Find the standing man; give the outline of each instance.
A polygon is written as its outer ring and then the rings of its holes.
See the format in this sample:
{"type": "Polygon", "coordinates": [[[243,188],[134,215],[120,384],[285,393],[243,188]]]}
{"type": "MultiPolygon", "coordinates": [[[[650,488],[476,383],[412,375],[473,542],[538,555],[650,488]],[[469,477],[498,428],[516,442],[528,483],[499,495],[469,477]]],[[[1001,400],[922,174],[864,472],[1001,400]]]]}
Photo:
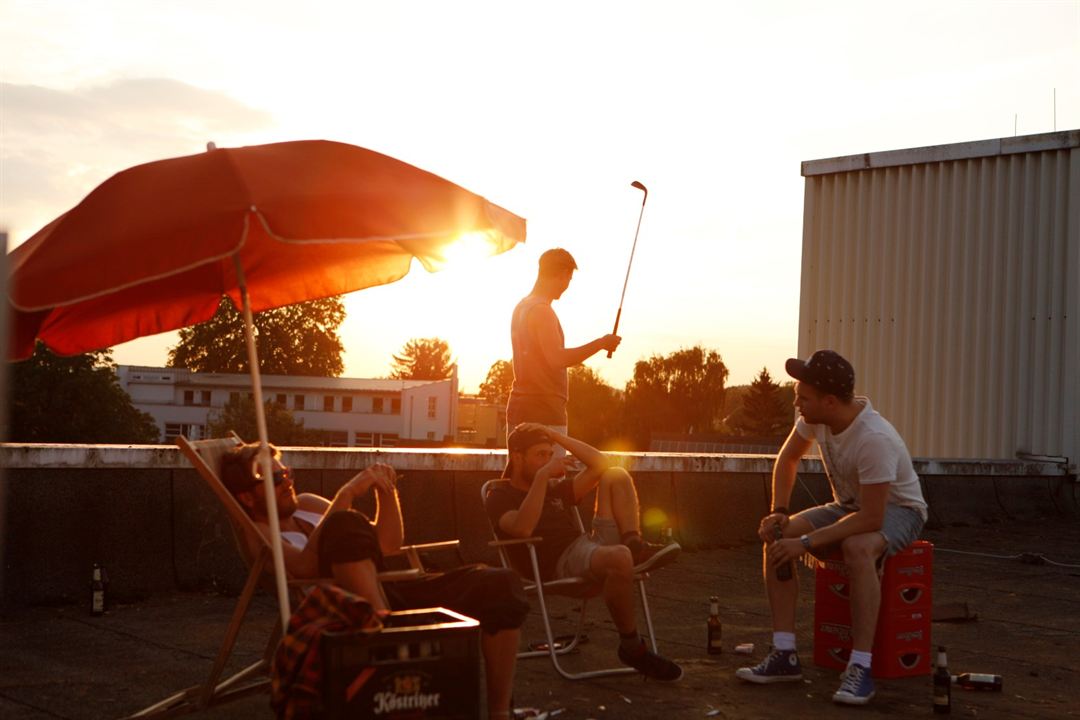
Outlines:
{"type": "MultiPolygon", "coordinates": [[[[684,674],[681,666],[649,650],[637,631],[633,587],[635,573],[652,570],[675,559],[681,548],[675,543],[663,546],[646,542],[641,538],[639,502],[633,479],[626,470],[611,465],[607,456],[587,444],[535,423],[526,423],[513,429],[508,438],[508,463],[503,475],[509,482],[496,484],[483,501],[489,518],[501,539],[543,537],[536,550],[541,580],[577,577],[590,578],[602,583],[603,598],[621,638],[616,652],[620,661],[652,679],[675,682],[684,674]],[[571,509],[596,487],[597,494],[591,534],[580,534],[571,509]],[[554,449],[557,444],[586,466],[573,478],[566,473],[571,459],[555,456],[554,449]]],[[[512,565],[525,577],[532,577],[532,568],[527,549],[521,545],[508,548],[512,565]]]]}
{"type": "Polygon", "coordinates": [[[916,540],[927,518],[927,508],[908,450],[893,426],[872,408],[869,398],[854,395],[854,369],[843,357],[831,350],[818,350],[807,361],[788,359],[785,371],[796,380],[794,404],[799,416],[776,461],[772,479],[772,511],[760,521],[759,536],[765,545],[764,577],[773,623],[773,651],[757,666],[738,668],[737,678],[752,683],[797,682],[803,678],[795,644],[795,609],[799,586],[794,572],[788,580],[777,579],[777,569],[786,566],[805,553],[839,545],[850,574],[853,650],[834,703],[865,705],[875,694],[870,672],[874,635],[880,602],[880,586],[877,569],[883,559],[902,550],[916,540]],[[816,441],[833,493],[833,502],[789,516],[787,509],[800,460],[816,441]],[[782,539],[774,539],[777,526],[782,530],[782,539]]]}
{"type": "Polygon", "coordinates": [[[568,251],[557,247],[540,255],[538,275],[531,293],[519,302],[513,312],[511,323],[514,380],[507,405],[507,434],[521,422],[535,422],[549,427],[564,435],[567,430],[568,368],[579,364],[600,351],[614,352],[621,340],[620,336],[607,334],[579,347],[566,348],[561,324],[551,305],[552,301],[559,299],[568,287],[577,265],[568,251]]]}

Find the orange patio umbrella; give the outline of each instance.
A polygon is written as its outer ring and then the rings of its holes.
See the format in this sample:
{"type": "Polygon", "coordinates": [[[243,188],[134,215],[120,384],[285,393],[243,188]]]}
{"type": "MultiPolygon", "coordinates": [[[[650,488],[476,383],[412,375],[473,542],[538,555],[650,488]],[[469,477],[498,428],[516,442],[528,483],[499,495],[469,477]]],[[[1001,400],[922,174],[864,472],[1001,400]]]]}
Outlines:
{"type": "MultiPolygon", "coordinates": [[[[58,354],[75,354],[210,320],[223,296],[228,296],[244,314],[260,442],[268,445],[255,350],[250,313],[393,282],[407,275],[414,257],[431,272],[445,264],[448,248],[461,241],[480,245],[493,255],[525,240],[525,220],[442,178],[380,153],[346,144],[326,141],[299,141],[225,149],[148,163],[118,173],[9,254],[9,303],[12,314],[11,358],[28,358],[38,338],[58,354]]],[[[274,558],[283,623],[287,624],[289,610],[276,513],[270,513],[274,558]]],[[[263,453],[263,473],[269,506],[274,506],[269,453],[263,453]]]]}

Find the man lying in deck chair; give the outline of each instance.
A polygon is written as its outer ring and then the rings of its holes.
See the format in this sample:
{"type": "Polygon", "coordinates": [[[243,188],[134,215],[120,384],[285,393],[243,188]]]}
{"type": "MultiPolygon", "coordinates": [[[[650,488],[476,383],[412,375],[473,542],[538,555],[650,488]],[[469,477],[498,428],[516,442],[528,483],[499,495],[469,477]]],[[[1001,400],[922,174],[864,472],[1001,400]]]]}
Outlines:
{"type": "MultiPolygon", "coordinates": [[[[650,570],[674,559],[680,549],[677,544],[662,546],[644,542],[641,537],[638,498],[632,478],[624,469],[612,466],[605,454],[585,443],[535,423],[521,423],[508,435],[508,463],[503,475],[510,482],[493,489],[485,499],[486,510],[501,538],[543,537],[537,551],[542,580],[587,576],[603,584],[603,598],[620,635],[619,660],[650,678],[666,681],[679,680],[684,672],[679,665],[648,650],[637,630],[633,593],[634,571],[650,570]],[[577,504],[594,488],[598,488],[591,534],[581,535],[568,506],[577,504]],[[566,476],[573,459],[553,456],[556,443],[586,466],[574,479],[566,476]]],[[[510,548],[513,565],[525,576],[531,575],[530,562],[523,547],[510,548]]]]}
{"type": "MultiPolygon", "coordinates": [[[[330,500],[314,494],[296,494],[290,469],[281,463],[280,452],[271,445],[277,504],[286,570],[296,579],[332,577],[337,585],[368,600],[378,611],[443,606],[478,620],[482,628],[481,647],[484,655],[490,719],[508,718],[520,629],[530,608],[519,577],[512,571],[473,565],[425,578],[397,582],[381,587],[376,576],[384,568],[383,557],[400,551],[404,533],[394,469],[385,464],[374,464],[352,477],[330,500]],[[353,501],[373,490],[377,508],[374,522],[352,508],[353,501]]],[[[258,462],[258,443],[237,446],[222,458],[221,479],[263,533],[269,536],[267,509],[258,462]]]]}

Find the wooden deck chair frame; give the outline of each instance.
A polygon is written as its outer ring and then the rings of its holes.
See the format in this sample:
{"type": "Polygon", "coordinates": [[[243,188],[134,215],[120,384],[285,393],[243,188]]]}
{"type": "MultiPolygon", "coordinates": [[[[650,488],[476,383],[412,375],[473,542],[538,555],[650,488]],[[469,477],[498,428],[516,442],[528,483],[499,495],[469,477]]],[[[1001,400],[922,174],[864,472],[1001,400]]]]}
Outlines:
{"type": "MultiPolygon", "coordinates": [[[[276,621],[261,658],[226,678],[220,679],[260,583],[273,592],[271,552],[269,543],[233,495],[224,485],[218,475],[221,457],[230,449],[243,442],[234,432],[229,438],[190,441],[181,436],[176,439],[177,444],[212,491],[226,511],[238,550],[249,569],[245,584],[239,596],[216,658],[205,681],[174,694],[129,716],[129,718],[164,718],[201,710],[220,705],[251,694],[268,691],[270,684],[269,671],[282,631],[280,623],[276,621]]],[[[457,540],[452,541],[405,546],[402,550],[409,562],[410,569],[379,573],[379,581],[384,582],[417,578],[423,574],[420,552],[453,548],[459,545],[457,540]]],[[[320,584],[332,584],[332,578],[298,579],[289,577],[288,581],[294,602],[301,601],[304,589],[320,584]]]]}
{"type": "MultiPolygon", "coordinates": [[[[516,545],[526,545],[531,562],[532,578],[522,578],[526,592],[537,596],[545,632],[547,648],[542,650],[527,650],[518,653],[517,658],[549,657],[556,671],[566,679],[575,680],[637,673],[634,668],[624,666],[579,672],[569,672],[560,662],[560,657],[575,650],[582,640],[585,615],[589,599],[600,594],[603,588],[600,583],[584,578],[570,578],[542,581],[535,546],[542,541],[542,537],[534,537],[504,540],[500,538],[489,518],[489,523],[494,540],[488,544],[497,549],[503,568],[513,569],[507,549],[516,545]],[[580,601],[574,633],[569,643],[557,643],[548,609],[547,602],[549,596],[562,596],[575,599],[580,601]]],[[[653,652],[658,652],[656,637],[645,585],[648,576],[647,572],[635,572],[634,579],[638,589],[649,638],[653,652]]],[[[491,479],[481,486],[481,500],[483,504],[493,484],[509,482],[504,479],[491,479]]],[[[585,529],[578,509],[575,505],[570,510],[580,533],[585,535],[585,529]]]]}

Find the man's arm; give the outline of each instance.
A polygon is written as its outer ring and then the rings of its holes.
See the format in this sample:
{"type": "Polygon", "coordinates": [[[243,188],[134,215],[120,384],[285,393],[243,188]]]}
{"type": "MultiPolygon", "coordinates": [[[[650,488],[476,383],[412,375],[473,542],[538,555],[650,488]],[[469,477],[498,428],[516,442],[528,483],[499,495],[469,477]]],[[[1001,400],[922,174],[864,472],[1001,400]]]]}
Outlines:
{"type": "Polygon", "coordinates": [[[396,488],[396,472],[389,465],[381,465],[381,478],[374,484],[376,507],[376,515],[374,524],[381,549],[384,555],[394,555],[400,553],[404,537],[403,522],[400,503],[396,488]]]}
{"type": "Polygon", "coordinates": [[[763,542],[770,543],[775,540],[775,527],[778,523],[781,528],[786,527],[788,520],[787,511],[775,512],[778,507],[787,509],[801,459],[810,448],[813,441],[803,438],[794,427],[785,441],[775,462],[772,475],[772,506],[769,513],[759,523],[759,537],[763,542]]]}
{"type": "Polygon", "coordinates": [[[613,352],[622,340],[619,336],[610,334],[599,337],[584,345],[570,348],[564,347],[557,319],[553,309],[547,305],[536,305],[528,315],[528,327],[549,366],[566,368],[580,364],[593,355],[603,350],[613,352]]]}
{"type": "Polygon", "coordinates": [[[811,542],[811,547],[823,546],[838,542],[849,536],[880,531],[882,526],[890,488],[890,482],[860,485],[859,502],[860,509],[844,516],[834,523],[807,534],[811,542]]]}
{"type": "Polygon", "coordinates": [[[498,525],[501,530],[512,537],[524,538],[532,535],[541,516],[548,487],[548,481],[552,478],[565,476],[565,469],[562,458],[556,457],[540,469],[536,474],[530,488],[518,509],[507,511],[498,518],[498,525]]]}
{"type": "Polygon", "coordinates": [[[612,466],[612,460],[602,452],[582,441],[546,428],[548,434],[552,441],[565,448],[567,452],[585,464],[586,468],[574,478],[573,483],[575,504],[587,495],[597,485],[602,474],[612,466]]]}

